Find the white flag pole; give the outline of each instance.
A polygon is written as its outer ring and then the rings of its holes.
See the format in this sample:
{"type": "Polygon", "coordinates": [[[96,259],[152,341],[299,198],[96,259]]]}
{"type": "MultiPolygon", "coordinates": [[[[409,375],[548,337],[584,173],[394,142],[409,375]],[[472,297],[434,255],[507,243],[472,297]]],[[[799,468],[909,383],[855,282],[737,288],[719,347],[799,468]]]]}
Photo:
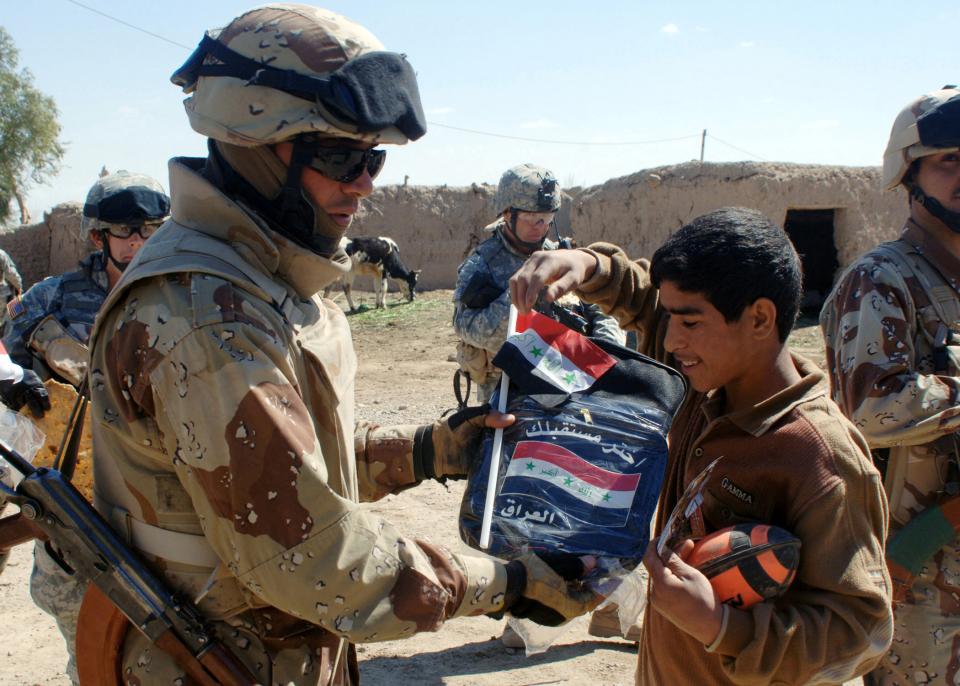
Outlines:
{"type": "MultiPolygon", "coordinates": [[[[494,503],[497,487],[502,450],[503,428],[496,428],[494,435],[491,460],[479,543],[482,549],[489,548],[494,503]]],[[[500,384],[497,410],[501,413],[506,412],[509,381],[508,375],[503,371],[500,384]]],[[[509,313],[507,335],[511,337],[516,331],[516,325],[518,313],[516,307],[511,303],[509,313]]]]}

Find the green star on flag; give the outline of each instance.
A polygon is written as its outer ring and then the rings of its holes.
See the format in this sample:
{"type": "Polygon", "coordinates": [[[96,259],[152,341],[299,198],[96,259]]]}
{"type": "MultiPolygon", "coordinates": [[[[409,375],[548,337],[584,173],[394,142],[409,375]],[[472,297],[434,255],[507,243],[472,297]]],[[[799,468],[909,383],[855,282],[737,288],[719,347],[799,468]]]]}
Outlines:
{"type": "Polygon", "coordinates": [[[527,462],[525,466],[527,470],[531,471],[535,469],[535,464],[532,462],[527,462]]]}
{"type": "Polygon", "coordinates": [[[544,354],[542,349],[539,348],[535,346],[533,346],[530,351],[531,355],[532,355],[537,358],[541,357],[544,354]]]}
{"type": "Polygon", "coordinates": [[[564,479],[564,485],[569,486],[573,483],[574,479],[569,476],[564,479]]]}
{"type": "Polygon", "coordinates": [[[602,496],[602,500],[605,502],[609,501],[611,498],[611,497],[608,492],[602,496]]]}
{"type": "Polygon", "coordinates": [[[575,381],[576,377],[574,373],[570,372],[569,372],[564,375],[564,380],[568,385],[573,383],[575,381]]]}

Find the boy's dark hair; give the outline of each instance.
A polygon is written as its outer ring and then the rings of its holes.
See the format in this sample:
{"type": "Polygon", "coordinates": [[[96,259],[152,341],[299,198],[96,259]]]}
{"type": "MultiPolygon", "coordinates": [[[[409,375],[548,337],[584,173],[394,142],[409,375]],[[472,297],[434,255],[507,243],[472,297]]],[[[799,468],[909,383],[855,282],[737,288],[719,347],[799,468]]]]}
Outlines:
{"type": "Polygon", "coordinates": [[[739,319],[746,307],[762,297],[770,299],[776,306],[776,321],[780,343],[785,342],[797,316],[802,295],[802,270],[797,253],[785,232],[756,210],[735,207],[720,209],[698,217],[671,236],[655,253],[652,260],[651,273],[653,284],[658,287],[666,279],[683,291],[702,294],[729,322],[739,319]]]}

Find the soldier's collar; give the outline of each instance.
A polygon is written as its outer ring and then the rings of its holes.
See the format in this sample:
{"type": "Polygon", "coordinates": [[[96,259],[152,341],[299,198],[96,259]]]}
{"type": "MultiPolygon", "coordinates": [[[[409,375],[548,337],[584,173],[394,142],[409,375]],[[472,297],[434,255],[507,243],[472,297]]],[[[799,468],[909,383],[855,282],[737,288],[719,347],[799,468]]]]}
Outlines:
{"type": "Polygon", "coordinates": [[[954,288],[958,288],[958,274],[960,274],[960,260],[954,255],[927,229],[912,219],[908,219],[900,239],[905,241],[927,260],[954,288]]]}

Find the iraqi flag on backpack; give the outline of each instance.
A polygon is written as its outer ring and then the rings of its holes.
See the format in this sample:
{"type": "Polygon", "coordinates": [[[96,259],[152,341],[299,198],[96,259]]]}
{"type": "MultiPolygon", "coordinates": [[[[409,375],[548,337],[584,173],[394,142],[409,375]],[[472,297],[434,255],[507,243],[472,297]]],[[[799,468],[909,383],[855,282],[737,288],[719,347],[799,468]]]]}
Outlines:
{"type": "Polygon", "coordinates": [[[493,364],[506,373],[510,379],[525,395],[554,395],[558,393],[569,394],[586,390],[615,365],[617,361],[587,337],[536,311],[517,316],[516,333],[509,336],[493,360],[493,364]]]}

